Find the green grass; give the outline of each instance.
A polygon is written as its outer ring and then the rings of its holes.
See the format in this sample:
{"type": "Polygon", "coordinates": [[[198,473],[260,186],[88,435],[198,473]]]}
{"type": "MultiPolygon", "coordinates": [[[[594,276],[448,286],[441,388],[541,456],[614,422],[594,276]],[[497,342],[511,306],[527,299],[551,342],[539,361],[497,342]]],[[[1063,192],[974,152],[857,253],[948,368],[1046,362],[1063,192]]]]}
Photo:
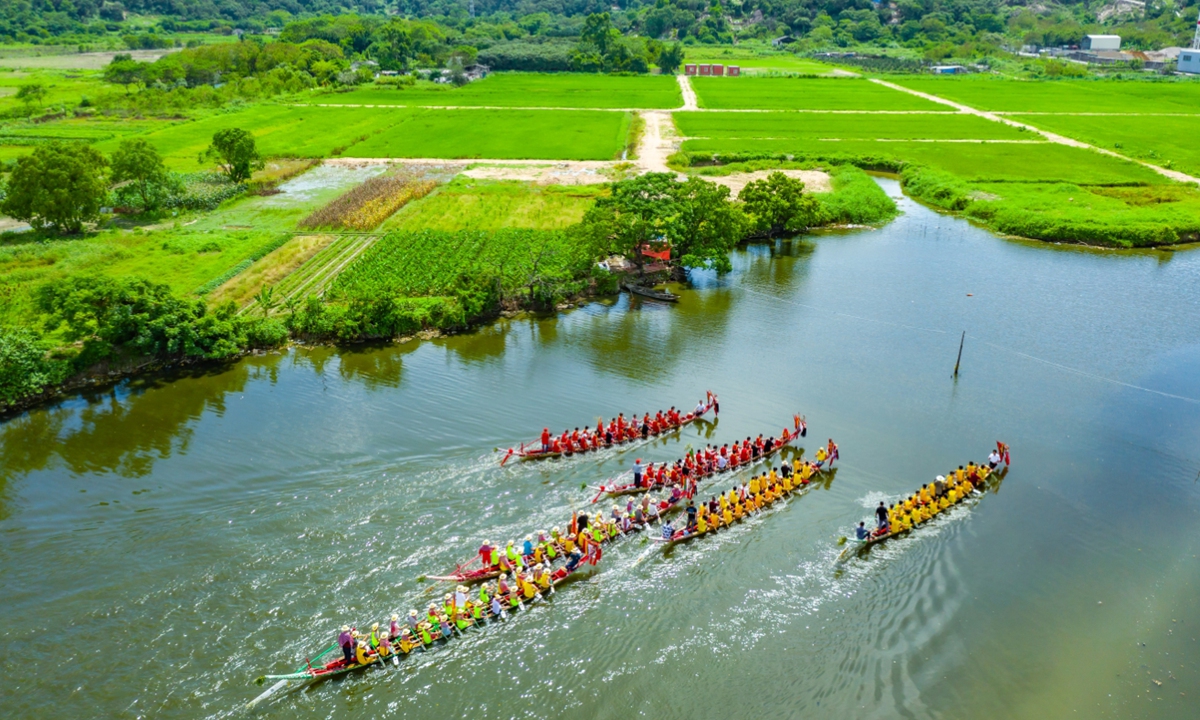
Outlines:
{"type": "Polygon", "coordinates": [[[1200,240],[1200,191],[1193,187],[1176,184],[1130,187],[1081,186],[1073,183],[969,183],[949,174],[927,168],[911,167],[901,175],[906,193],[932,205],[962,213],[1000,233],[1042,240],[1122,247],[1140,247],[1200,240]]]}
{"type": "Polygon", "coordinates": [[[290,192],[264,197],[250,197],[233,201],[214,212],[171,219],[154,228],[129,230],[109,229],[90,236],[40,242],[30,236],[16,235],[0,241],[0,323],[30,325],[34,316],[32,293],[38,285],[78,274],[95,273],[115,277],[138,276],[166,283],[176,292],[188,294],[275,242],[303,217],[363,179],[362,173],[336,168],[318,168],[285,186],[290,192]]]}
{"type": "Polygon", "coordinates": [[[775,110],[798,109],[825,110],[911,110],[944,111],[947,107],[858,78],[714,77],[692,77],[691,82],[697,94],[699,107],[710,109],[762,109],[775,110]]]}
{"type": "Polygon", "coordinates": [[[1159,184],[1167,182],[1165,178],[1138,164],[1109,157],[1088,150],[1051,143],[1016,144],[1012,143],[884,142],[865,140],[833,141],[807,140],[785,141],[762,140],[685,141],[683,151],[706,154],[789,155],[839,161],[874,159],[869,165],[882,166],[898,162],[928,165],[954,174],[965,180],[988,182],[1045,182],[1064,181],[1083,184],[1111,185],[1116,184],[1159,184]]]}
{"type": "Polygon", "coordinates": [[[1200,80],[1155,81],[1077,80],[1032,81],[978,77],[906,77],[891,78],[896,84],[958,102],[983,110],[1017,112],[1033,112],[1200,113],[1200,80]]]}
{"type": "Polygon", "coordinates": [[[1069,137],[1159,165],[1165,165],[1192,175],[1200,175],[1200,147],[1195,140],[1200,134],[1200,116],[1080,116],[1016,115],[1014,119],[1069,137]]]}
{"type": "Polygon", "coordinates": [[[772,112],[768,113],[677,112],[672,115],[679,130],[686,137],[715,139],[757,139],[822,138],[865,139],[1039,139],[1037,135],[972,115],[956,114],[871,115],[772,112]]]}
{"type": "Polygon", "coordinates": [[[630,114],[601,111],[511,110],[416,110],[402,123],[386,132],[374,135],[343,153],[348,157],[383,158],[460,158],[606,160],[616,157],[624,146],[630,123],[630,114]]]}
{"type": "MultiPolygon", "coordinates": [[[[308,157],[329,157],[366,137],[383,132],[412,116],[413,112],[405,109],[387,110],[348,108],[297,107],[279,105],[258,105],[242,110],[210,116],[200,120],[180,123],[144,135],[158,150],[172,169],[184,171],[194,170],[207,165],[199,162],[198,157],[209,145],[213,136],[218,130],[236,127],[250,131],[255,136],[260,152],[267,156],[308,157]]],[[[117,141],[109,141],[96,146],[102,151],[110,152],[117,146],[117,141]]]]}
{"type": "Polygon", "coordinates": [[[307,101],[315,103],[401,105],[416,106],[470,106],[604,109],[609,108],[642,108],[667,109],[682,106],[682,98],[677,81],[672,76],[617,76],[590,74],[498,73],[460,88],[429,83],[413,87],[394,88],[371,86],[344,93],[311,96],[307,101]]]}
{"type": "Polygon", "coordinates": [[[0,144],[17,144],[24,142],[35,143],[42,140],[54,140],[96,142],[146,133],[172,126],[180,121],[162,120],[109,119],[102,116],[93,118],[72,118],[38,123],[19,121],[0,122],[0,144]]]}
{"type": "Polygon", "coordinates": [[[40,115],[61,107],[70,109],[77,107],[84,96],[94,98],[102,93],[113,91],[114,85],[103,82],[98,72],[87,71],[71,72],[52,70],[33,70],[29,71],[0,72],[0,105],[0,114],[17,113],[23,114],[26,106],[14,96],[22,85],[41,84],[47,89],[47,95],[40,105],[33,106],[33,115],[40,115]]]}
{"type": "Polygon", "coordinates": [[[408,205],[383,225],[382,230],[410,230],[429,229],[450,231],[463,229],[494,230],[505,228],[521,228],[545,230],[562,229],[580,221],[597,196],[607,191],[605,186],[538,186],[520,182],[478,180],[461,176],[427,197],[408,205]]]}

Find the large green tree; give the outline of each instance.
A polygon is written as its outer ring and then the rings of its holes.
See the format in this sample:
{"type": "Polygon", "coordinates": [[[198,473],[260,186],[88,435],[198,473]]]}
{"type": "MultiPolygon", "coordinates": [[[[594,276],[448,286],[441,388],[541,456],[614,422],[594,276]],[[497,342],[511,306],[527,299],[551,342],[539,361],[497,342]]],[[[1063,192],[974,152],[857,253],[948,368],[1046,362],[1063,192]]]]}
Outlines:
{"type": "Polygon", "coordinates": [[[766,178],[748,183],[738,195],[752,221],[754,234],[769,237],[787,233],[798,233],[818,223],[821,208],[820,203],[814,196],[804,194],[805,185],[803,181],[789,177],[781,172],[773,172],[766,178]]]}
{"type": "Polygon", "coordinates": [[[118,196],[124,201],[132,200],[145,210],[152,210],[162,206],[174,191],[179,189],[180,183],[169,173],[155,148],[144,138],[124,139],[111,158],[111,181],[120,184],[117,190],[118,196]]]}
{"type": "Polygon", "coordinates": [[[729,188],[696,178],[680,181],[670,173],[650,173],[614,184],[610,196],[599,198],[580,223],[581,237],[598,253],[616,253],[624,255],[641,267],[643,246],[656,250],[669,246],[681,265],[690,268],[711,268],[723,273],[733,269],[727,255],[748,232],[750,224],[740,206],[729,200],[729,188]]]}
{"type": "Polygon", "coordinates": [[[84,223],[97,218],[108,190],[105,158],[92,147],[78,143],[67,144],[55,142],[36,147],[30,155],[19,158],[8,180],[6,196],[0,206],[0,211],[15,218],[26,221],[39,230],[51,228],[59,232],[72,233],[81,231],[84,223]]]}
{"type": "Polygon", "coordinates": [[[214,134],[211,145],[202,156],[202,159],[216,159],[222,171],[235,183],[240,183],[249,179],[254,171],[264,168],[265,164],[257,148],[255,140],[252,134],[242,128],[227,128],[214,134]]]}

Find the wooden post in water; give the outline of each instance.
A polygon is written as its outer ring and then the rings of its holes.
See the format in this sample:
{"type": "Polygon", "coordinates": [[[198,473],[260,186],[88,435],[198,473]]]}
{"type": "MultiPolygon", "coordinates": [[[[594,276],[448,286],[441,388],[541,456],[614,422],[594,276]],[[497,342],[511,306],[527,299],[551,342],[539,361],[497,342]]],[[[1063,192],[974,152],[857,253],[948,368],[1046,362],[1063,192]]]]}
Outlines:
{"type": "Polygon", "coordinates": [[[960,346],[953,375],[953,379],[957,379],[959,372],[963,347],[965,340],[965,332],[964,330],[962,336],[960,339],[960,346]]]}

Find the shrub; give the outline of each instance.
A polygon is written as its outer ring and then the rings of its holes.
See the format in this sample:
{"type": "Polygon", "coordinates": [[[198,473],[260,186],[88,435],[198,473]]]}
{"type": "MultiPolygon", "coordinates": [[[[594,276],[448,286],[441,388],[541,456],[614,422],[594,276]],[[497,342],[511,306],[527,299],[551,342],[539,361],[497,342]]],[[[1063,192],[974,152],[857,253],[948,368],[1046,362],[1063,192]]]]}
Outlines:
{"type": "Polygon", "coordinates": [[[28,329],[0,327],[0,406],[17,402],[64,381],[70,373],[70,363],[65,360],[49,358],[46,345],[37,335],[28,329]]]}

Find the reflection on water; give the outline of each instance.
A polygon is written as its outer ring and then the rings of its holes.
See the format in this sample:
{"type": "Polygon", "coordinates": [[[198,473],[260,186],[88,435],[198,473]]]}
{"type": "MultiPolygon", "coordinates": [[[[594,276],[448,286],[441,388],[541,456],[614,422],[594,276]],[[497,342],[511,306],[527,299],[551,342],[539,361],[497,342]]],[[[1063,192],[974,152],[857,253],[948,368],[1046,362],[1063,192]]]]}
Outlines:
{"type": "Polygon", "coordinates": [[[273,381],[281,356],[265,356],[230,365],[132,379],[100,393],[84,393],[79,399],[61,402],[49,407],[25,413],[4,424],[0,436],[0,484],[35,471],[60,465],[73,474],[114,473],[124,477],[141,477],[151,472],[156,461],[187,450],[192,431],[190,425],[207,411],[220,415],[224,413],[227,394],[241,392],[249,381],[262,380],[273,381]]]}

